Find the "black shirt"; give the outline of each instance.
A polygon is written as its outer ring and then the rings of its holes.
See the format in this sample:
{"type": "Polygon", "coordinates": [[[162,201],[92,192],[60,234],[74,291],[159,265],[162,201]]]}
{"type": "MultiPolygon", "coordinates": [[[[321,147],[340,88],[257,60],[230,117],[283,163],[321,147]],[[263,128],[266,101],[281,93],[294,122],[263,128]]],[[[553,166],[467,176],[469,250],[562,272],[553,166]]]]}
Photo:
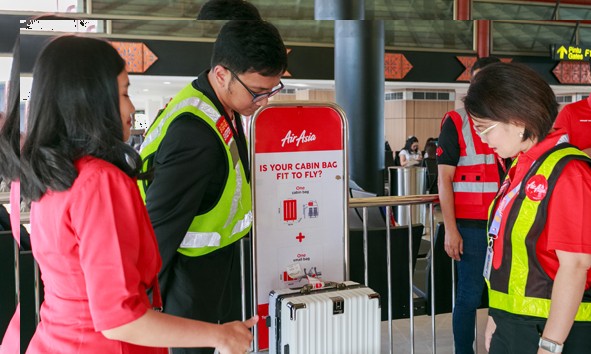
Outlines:
{"type": "MultiPolygon", "coordinates": [[[[146,192],[146,205],[156,236],[163,264],[161,274],[167,272],[177,254],[177,250],[195,216],[206,213],[216,205],[223,191],[228,174],[227,156],[223,142],[219,139],[215,130],[201,119],[190,113],[184,113],[171,124],[153,159],[154,176],[146,192]]],[[[240,156],[248,178],[249,174],[248,163],[248,149],[239,114],[235,114],[237,129],[226,115],[207,78],[207,70],[192,82],[193,87],[203,93],[210,99],[232,128],[240,156]]]]}
{"type": "Polygon", "coordinates": [[[448,118],[443,123],[438,140],[437,159],[437,163],[444,165],[457,166],[460,156],[460,147],[458,134],[454,123],[452,119],[448,118]]]}

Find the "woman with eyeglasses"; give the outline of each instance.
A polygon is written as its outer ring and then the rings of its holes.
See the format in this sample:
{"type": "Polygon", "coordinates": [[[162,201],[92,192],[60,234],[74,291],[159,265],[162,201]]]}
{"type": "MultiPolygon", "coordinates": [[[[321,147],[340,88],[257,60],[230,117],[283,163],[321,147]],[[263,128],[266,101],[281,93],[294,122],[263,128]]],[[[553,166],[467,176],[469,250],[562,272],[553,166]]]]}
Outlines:
{"type": "Polygon", "coordinates": [[[488,222],[489,243],[484,271],[489,288],[489,319],[486,332],[486,346],[492,354],[516,353],[525,354],[565,353],[570,354],[588,352],[591,347],[591,166],[590,157],[568,143],[568,136],[564,130],[552,130],[558,107],[554,93],[548,84],[532,69],[520,64],[495,63],[486,67],[473,79],[464,101],[466,109],[474,120],[474,127],[482,139],[502,158],[516,157],[491,207],[488,222]]]}
{"type": "Polygon", "coordinates": [[[141,161],[136,151],[125,142],[130,136],[131,114],[136,110],[128,95],[129,80],[124,61],[110,44],[102,40],[68,35],[53,39],[41,53],[35,64],[26,136],[21,156],[21,189],[23,196],[31,201],[31,239],[33,254],[41,270],[45,296],[41,309],[41,319],[26,353],[108,353],[167,354],[167,347],[217,347],[221,353],[244,353],[250,346],[252,336],[249,330],[257,321],[256,317],[244,322],[237,321],[220,325],[173,316],[159,312],[161,304],[157,275],[162,264],[153,230],[136,184],[141,161]]]}

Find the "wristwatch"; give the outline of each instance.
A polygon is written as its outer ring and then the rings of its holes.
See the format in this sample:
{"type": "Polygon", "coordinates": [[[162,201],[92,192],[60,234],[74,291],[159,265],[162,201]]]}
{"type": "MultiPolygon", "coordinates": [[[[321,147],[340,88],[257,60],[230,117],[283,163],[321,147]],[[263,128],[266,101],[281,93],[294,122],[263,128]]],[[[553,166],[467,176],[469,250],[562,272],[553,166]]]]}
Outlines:
{"type": "Polygon", "coordinates": [[[551,353],[561,353],[563,349],[563,344],[560,344],[551,340],[541,337],[540,337],[538,345],[539,345],[539,347],[551,353]]]}

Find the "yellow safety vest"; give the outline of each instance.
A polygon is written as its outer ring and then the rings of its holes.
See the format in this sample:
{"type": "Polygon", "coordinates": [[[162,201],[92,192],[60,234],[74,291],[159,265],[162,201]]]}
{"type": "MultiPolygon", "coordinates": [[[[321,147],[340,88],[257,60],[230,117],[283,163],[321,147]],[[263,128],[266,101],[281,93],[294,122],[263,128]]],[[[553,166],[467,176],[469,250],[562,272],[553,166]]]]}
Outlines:
{"type": "MultiPolygon", "coordinates": [[[[536,256],[536,245],[539,237],[545,226],[548,204],[556,182],[566,163],[574,159],[584,160],[591,164],[591,159],[584,153],[568,144],[559,144],[539,158],[533,165],[525,177],[514,202],[510,209],[503,212],[505,223],[504,234],[497,235],[504,238],[503,260],[499,269],[491,269],[490,280],[486,280],[489,287],[489,307],[499,309],[514,314],[548,318],[550,310],[553,281],[543,270],[536,256]],[[525,191],[530,177],[541,174],[546,180],[548,185],[547,192],[541,200],[533,200],[527,197],[525,191]]],[[[587,290],[575,316],[575,321],[591,321],[591,291],[587,290]]],[[[499,196],[493,201],[490,210],[489,225],[492,221],[493,215],[499,196]]]]}
{"type": "MultiPolygon", "coordinates": [[[[211,126],[225,146],[228,166],[228,176],[221,196],[216,205],[208,212],[194,217],[178,250],[182,254],[193,257],[204,255],[235,242],[248,233],[252,223],[251,189],[242,162],[239,157],[237,144],[224,118],[209,99],[202,93],[189,84],[171,100],[146,133],[146,138],[141,147],[140,153],[143,163],[142,170],[147,171],[151,168],[154,156],[166,134],[171,123],[183,113],[191,113],[211,126]],[[218,125],[225,128],[218,129],[218,125]]],[[[144,181],[138,181],[140,192],[144,201],[146,200],[146,192],[149,188],[149,183],[144,181]]]]}

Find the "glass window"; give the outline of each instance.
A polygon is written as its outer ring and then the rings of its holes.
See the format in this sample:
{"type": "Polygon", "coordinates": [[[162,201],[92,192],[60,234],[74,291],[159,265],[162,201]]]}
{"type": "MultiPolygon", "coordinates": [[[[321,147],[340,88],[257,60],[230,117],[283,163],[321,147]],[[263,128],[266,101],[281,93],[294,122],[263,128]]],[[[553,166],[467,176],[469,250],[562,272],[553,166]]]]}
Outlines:
{"type": "Polygon", "coordinates": [[[422,48],[448,50],[465,50],[472,51],[473,45],[473,21],[429,20],[415,20],[411,21],[403,20],[384,21],[385,33],[385,47],[391,47],[422,48]]]}
{"type": "MultiPolygon", "coordinates": [[[[555,4],[551,3],[544,4],[540,3],[532,4],[516,3],[503,3],[483,0],[474,0],[472,10],[473,19],[508,20],[553,20],[555,4]]],[[[560,4],[557,20],[576,20],[591,19],[591,9],[589,6],[560,4]]]]}
{"type": "Polygon", "coordinates": [[[397,20],[403,20],[408,19],[421,20],[430,19],[432,20],[453,19],[453,0],[375,0],[373,1],[366,1],[366,19],[397,20]]]}
{"type": "MultiPolygon", "coordinates": [[[[517,54],[520,53],[529,54],[550,55],[550,45],[554,44],[569,43],[575,29],[574,24],[568,26],[564,23],[560,23],[556,25],[546,22],[534,23],[522,23],[507,21],[495,21],[492,25],[492,52],[497,53],[517,54]]],[[[591,38],[591,27],[581,27],[579,30],[579,36],[582,40],[581,45],[590,45],[591,42],[584,43],[586,38],[591,38]]]]}
{"type": "Polygon", "coordinates": [[[413,92],[413,99],[416,100],[421,100],[425,99],[425,92],[413,92]]]}

